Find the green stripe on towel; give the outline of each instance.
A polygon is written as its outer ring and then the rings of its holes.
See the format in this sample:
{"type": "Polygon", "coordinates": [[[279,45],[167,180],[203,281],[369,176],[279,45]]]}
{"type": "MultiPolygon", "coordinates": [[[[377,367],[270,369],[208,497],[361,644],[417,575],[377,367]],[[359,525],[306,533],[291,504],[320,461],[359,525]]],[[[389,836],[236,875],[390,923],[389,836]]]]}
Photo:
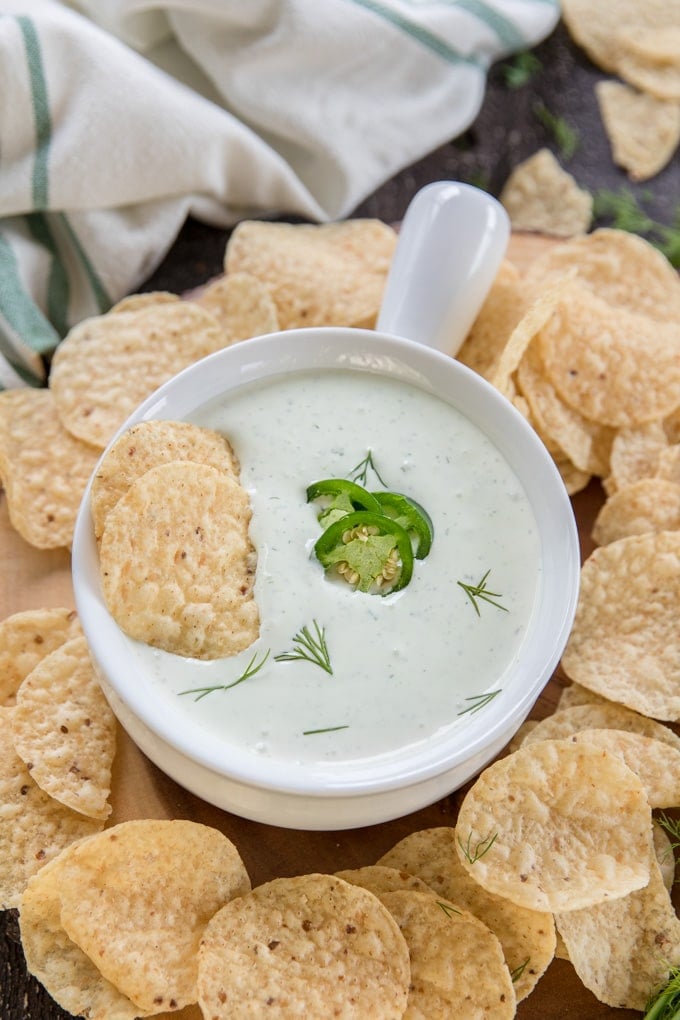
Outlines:
{"type": "Polygon", "coordinates": [[[26,16],[18,16],[17,19],[23,38],[31,84],[36,136],[36,147],[33,172],[32,187],[34,206],[38,209],[46,209],[48,204],[49,186],[49,149],[51,141],[51,120],[39,37],[32,20],[26,16]]]}
{"type": "Polygon", "coordinates": [[[19,339],[37,354],[43,355],[52,351],[59,341],[59,335],[49,321],[42,313],[25,289],[21,280],[17,260],[10,244],[6,237],[0,233],[0,312],[19,339]]]}
{"type": "Polygon", "coordinates": [[[485,70],[486,62],[476,56],[468,56],[460,52],[433,33],[392,9],[388,8],[377,0],[348,0],[353,4],[371,11],[384,19],[400,30],[450,63],[473,66],[485,70]]]}

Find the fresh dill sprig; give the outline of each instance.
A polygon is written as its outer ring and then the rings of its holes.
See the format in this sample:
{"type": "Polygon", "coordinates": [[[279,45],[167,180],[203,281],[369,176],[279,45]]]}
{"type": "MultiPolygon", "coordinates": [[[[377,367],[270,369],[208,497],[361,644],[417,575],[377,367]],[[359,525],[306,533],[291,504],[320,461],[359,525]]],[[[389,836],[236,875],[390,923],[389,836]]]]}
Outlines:
{"type": "Polygon", "coordinates": [[[221,684],[184,690],[179,692],[180,695],[193,694],[197,696],[193,699],[197,702],[209,694],[218,691],[226,691],[238,685],[251,678],[262,669],[270,654],[269,648],[259,662],[257,662],[257,652],[254,653],[243,673],[235,680],[227,684],[221,684]]]}
{"type": "Polygon", "coordinates": [[[329,651],[325,636],[325,628],[320,627],[317,621],[313,619],[314,635],[306,624],[292,639],[294,650],[284,652],[274,656],[275,661],[282,661],[305,660],[317,665],[330,675],[333,675],[329,651]]]}
{"type": "Polygon", "coordinates": [[[491,834],[479,840],[473,848],[472,843],[472,831],[470,833],[465,844],[459,837],[458,839],[459,845],[467,861],[471,864],[475,863],[488,852],[496,840],[498,833],[491,834]]]}
{"type": "Polygon", "coordinates": [[[647,1004],[643,1020],[680,1020],[680,967],[669,967],[669,980],[662,988],[653,994],[647,1004]]]}
{"type": "Polygon", "coordinates": [[[462,911],[456,908],[451,904],[444,901],[439,901],[438,899],[437,904],[448,917],[455,916],[455,915],[462,916],[462,911]]]}
{"type": "Polygon", "coordinates": [[[676,207],[672,224],[668,225],[655,220],[645,210],[641,202],[647,201],[652,197],[650,192],[644,190],[638,198],[629,188],[622,187],[617,191],[602,189],[596,192],[593,197],[593,214],[595,219],[602,220],[615,229],[623,230],[643,236],[648,242],[661,251],[675,268],[680,268],[680,204],[676,207]]]}
{"type": "Polygon", "coordinates": [[[542,63],[533,52],[526,51],[518,54],[511,60],[501,65],[500,70],[504,83],[511,90],[519,89],[528,83],[542,68],[542,63]]]}
{"type": "Polygon", "coordinates": [[[457,713],[457,715],[470,714],[474,714],[495,698],[495,697],[501,693],[501,688],[497,690],[478,695],[471,696],[463,700],[470,703],[467,706],[457,713]]]}
{"type": "Polygon", "coordinates": [[[530,961],[528,956],[523,962],[513,969],[510,973],[511,979],[513,983],[517,982],[524,972],[530,961]]]}
{"type": "Polygon", "coordinates": [[[343,724],[339,725],[312,729],[303,731],[303,735],[313,735],[334,732],[349,728],[348,724],[343,724]]]}
{"type": "Polygon", "coordinates": [[[370,468],[382,486],[386,488],[388,487],[380,475],[372,456],[372,451],[369,449],[365,458],[356,465],[350,472],[347,477],[354,482],[365,486],[367,481],[368,472],[370,468]]]}
{"type": "Polygon", "coordinates": [[[487,590],[486,585],[490,572],[489,568],[478,583],[474,585],[459,581],[456,582],[465,592],[472,604],[478,616],[482,616],[481,615],[478,603],[478,599],[486,602],[507,613],[508,608],[493,600],[504,597],[499,593],[495,593],[487,590]]]}
{"type": "Polygon", "coordinates": [[[565,118],[552,113],[542,101],[537,101],[533,107],[534,114],[552,136],[558,148],[560,156],[565,160],[569,160],[575,153],[580,143],[579,134],[565,118]]]}

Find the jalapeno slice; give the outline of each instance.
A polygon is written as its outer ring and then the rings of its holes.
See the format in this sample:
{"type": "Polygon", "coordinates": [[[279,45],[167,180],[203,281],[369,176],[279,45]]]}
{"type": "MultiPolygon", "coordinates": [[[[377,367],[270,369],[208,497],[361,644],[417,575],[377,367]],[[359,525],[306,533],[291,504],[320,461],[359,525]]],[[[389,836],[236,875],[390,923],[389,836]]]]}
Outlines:
{"type": "Polygon", "coordinates": [[[380,507],[380,512],[394,520],[415,539],[415,557],[423,560],[429,553],[434,535],[434,528],[430,517],[423,507],[413,499],[397,492],[387,491],[372,492],[380,507]]]}
{"type": "Polygon", "coordinates": [[[413,568],[413,550],[408,532],[392,519],[379,512],[359,510],[346,515],[328,526],[314,545],[315,554],[326,570],[333,567],[353,586],[364,592],[383,589],[382,594],[393,593],[405,587],[411,579],[413,568]]]}
{"type": "Polygon", "coordinates": [[[350,513],[359,510],[363,510],[380,513],[380,506],[376,498],[359,484],[345,479],[330,478],[318,481],[310,485],[307,489],[307,501],[323,500],[324,504],[318,515],[319,522],[324,528],[350,513]]]}

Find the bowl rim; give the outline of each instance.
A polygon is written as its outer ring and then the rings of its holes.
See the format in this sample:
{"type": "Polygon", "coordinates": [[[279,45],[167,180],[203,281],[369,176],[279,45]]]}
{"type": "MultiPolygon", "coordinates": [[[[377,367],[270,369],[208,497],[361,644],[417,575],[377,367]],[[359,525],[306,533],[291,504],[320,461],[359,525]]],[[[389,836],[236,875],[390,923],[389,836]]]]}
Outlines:
{"type": "Polygon", "coordinates": [[[572,507],[561,476],[541,440],[519,411],[485,379],[448,355],[408,339],[365,329],[331,326],[306,328],[263,335],[217,351],[180,372],[143,401],[118,429],[101,455],[132,425],[151,419],[183,419],[229,390],[289,372],[336,369],[376,373],[403,380],[435,394],[462,412],[494,442],[519,478],[532,506],[541,541],[542,577],[534,611],[511,676],[522,666],[528,677],[504,688],[514,694],[495,698],[480,715],[466,720],[464,745],[443,752],[447,741],[433,741],[403,759],[363,777],[333,776],[331,767],[315,771],[287,770],[278,759],[261,759],[235,748],[225,768],[224,754],[212,754],[203,730],[196,734],[186,719],[181,733],[145,694],[143,685],[132,681],[128,658],[133,641],[122,633],[104,607],[98,575],[98,557],[90,513],[90,490],[97,465],[85,490],[77,518],[72,547],[73,588],[77,611],[96,666],[119,700],[160,740],[181,754],[220,775],[273,792],[285,794],[339,796],[369,794],[423,782],[452,769],[484,751],[506,731],[509,740],[530,711],[558,663],[572,625],[578,597],[580,558],[578,533],[572,507]]]}

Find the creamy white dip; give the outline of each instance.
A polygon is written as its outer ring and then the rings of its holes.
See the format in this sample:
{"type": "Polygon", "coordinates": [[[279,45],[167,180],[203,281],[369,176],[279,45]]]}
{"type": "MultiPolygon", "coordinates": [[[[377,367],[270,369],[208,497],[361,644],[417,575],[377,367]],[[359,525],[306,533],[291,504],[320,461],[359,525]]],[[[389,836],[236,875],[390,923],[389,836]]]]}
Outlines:
{"type": "MultiPolygon", "coordinates": [[[[205,662],[183,659],[140,645],[137,650],[160,703],[179,699],[186,717],[207,736],[246,749],[253,756],[304,769],[395,758],[404,747],[419,747],[451,728],[465,726],[476,697],[501,689],[523,643],[541,584],[540,542],[531,507],[514,471],[481,430],[445,402],[413,386],[391,378],[348,371],[321,371],[282,376],[240,389],[202,409],[191,420],[226,434],[240,459],[242,482],[250,496],[253,511],[251,534],[258,558],[255,592],[261,619],[261,636],[253,646],[233,659],[205,662]],[[369,451],[387,487],[415,498],[428,512],[435,528],[430,556],[415,561],[412,580],[403,590],[385,597],[354,592],[347,584],[329,582],[312,549],[321,532],[316,506],[306,504],[306,486],[322,478],[348,477],[369,451]],[[276,662],[274,656],[293,649],[293,636],[315,620],[325,631],[333,675],[306,661],[276,662]],[[257,653],[258,663],[269,649],[269,659],[253,677],[229,690],[215,691],[199,701],[179,691],[233,682],[257,653]],[[476,585],[488,570],[487,587],[507,611],[479,600],[479,615],[458,581],[476,585]]],[[[369,468],[365,488],[383,488],[369,468]]]]}

